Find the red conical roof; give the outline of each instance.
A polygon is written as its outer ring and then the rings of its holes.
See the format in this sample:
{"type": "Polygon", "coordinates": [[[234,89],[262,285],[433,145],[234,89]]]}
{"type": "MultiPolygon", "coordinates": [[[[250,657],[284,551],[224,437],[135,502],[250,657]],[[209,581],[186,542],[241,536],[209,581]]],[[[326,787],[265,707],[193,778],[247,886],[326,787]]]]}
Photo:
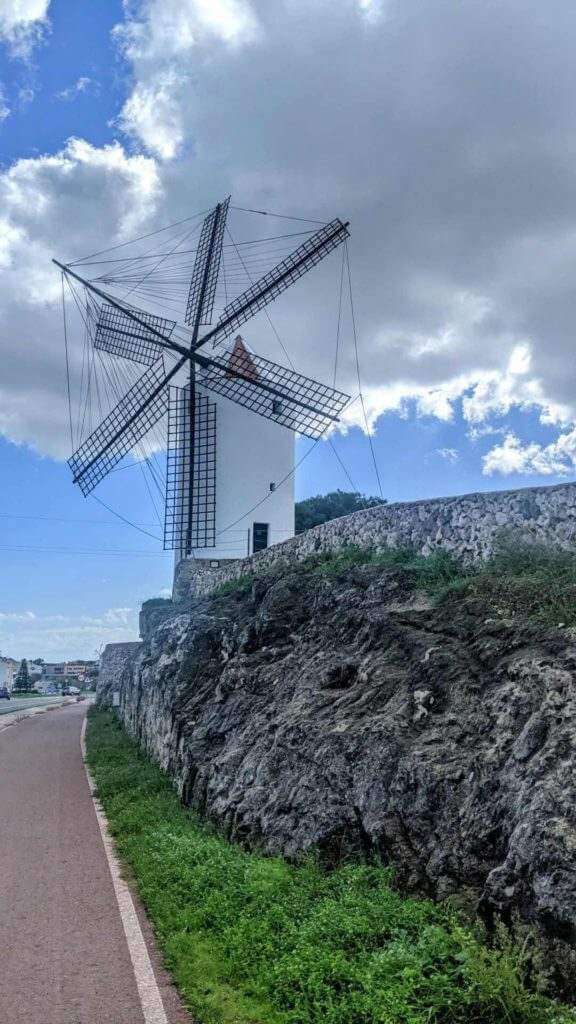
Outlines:
{"type": "Polygon", "coordinates": [[[233,348],[230,354],[228,362],[228,375],[232,376],[236,373],[240,373],[243,377],[254,381],[259,379],[258,371],[250,353],[246,347],[241,336],[239,334],[235,339],[233,348]]]}

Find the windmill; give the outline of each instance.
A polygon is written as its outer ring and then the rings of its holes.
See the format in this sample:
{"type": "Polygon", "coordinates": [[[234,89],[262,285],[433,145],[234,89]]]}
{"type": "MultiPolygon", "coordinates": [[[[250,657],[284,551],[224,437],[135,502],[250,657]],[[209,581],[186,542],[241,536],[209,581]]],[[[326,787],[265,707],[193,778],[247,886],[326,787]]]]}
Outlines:
{"type": "MultiPolygon", "coordinates": [[[[68,459],[74,482],[86,497],[166,417],[168,426],[164,537],[164,548],[175,550],[178,558],[201,552],[207,557],[217,546],[217,476],[218,447],[217,412],[222,399],[252,418],[261,418],[283,429],[317,439],[334,423],[349,400],[346,394],[250,351],[236,331],[343,243],[348,236],[348,224],[336,219],[307,234],[306,239],[224,307],[216,323],[212,326],[216,290],[222,265],[224,241],[230,198],[214,206],[203,220],[187,290],[183,322],[142,309],[112,291],[109,283],[128,278],[114,278],[108,270],[94,281],[78,273],[84,261],[66,264],[54,259],[68,283],[85,288],[85,312],[94,351],[147,367],[68,459]],[[183,372],[187,374],[186,384],[181,384],[183,372]]],[[[145,255],[141,260],[133,288],[146,282],[151,294],[158,295],[167,282],[145,255]]],[[[177,248],[161,258],[162,266],[183,252],[177,248]]],[[[253,548],[266,545],[255,538],[253,548]]],[[[228,433],[237,429],[228,423],[228,433]]]]}

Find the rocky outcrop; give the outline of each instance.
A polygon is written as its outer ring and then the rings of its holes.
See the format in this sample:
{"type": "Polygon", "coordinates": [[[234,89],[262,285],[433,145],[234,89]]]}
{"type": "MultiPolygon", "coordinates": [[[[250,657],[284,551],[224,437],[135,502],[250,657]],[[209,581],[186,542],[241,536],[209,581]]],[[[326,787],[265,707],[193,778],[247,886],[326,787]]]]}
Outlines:
{"type": "Polygon", "coordinates": [[[553,951],[564,995],[576,995],[571,948],[576,936],[576,644],[569,632],[504,619],[472,598],[455,597],[437,608],[414,590],[406,573],[369,565],[349,570],[338,579],[302,571],[257,579],[251,592],[196,600],[190,612],[162,622],[122,676],[121,714],[129,730],[172,776],[184,800],[217,824],[230,838],[292,857],[315,848],[330,864],[347,855],[377,855],[393,865],[402,886],[438,897],[457,896],[479,905],[488,920],[493,912],[534,923],[553,951]]]}

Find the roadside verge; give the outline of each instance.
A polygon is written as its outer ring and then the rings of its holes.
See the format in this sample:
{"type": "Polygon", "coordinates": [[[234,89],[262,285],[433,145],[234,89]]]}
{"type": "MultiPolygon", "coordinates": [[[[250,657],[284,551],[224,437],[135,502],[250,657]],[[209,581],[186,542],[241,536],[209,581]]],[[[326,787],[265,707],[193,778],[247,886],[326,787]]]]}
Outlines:
{"type": "Polygon", "coordinates": [[[525,956],[509,939],[489,949],[478,923],[463,919],[452,906],[403,896],[393,888],[391,871],[377,862],[348,864],[326,873],[313,858],[298,865],[245,850],[231,843],[181,805],[167,777],[137,749],[112,713],[92,709],[88,718],[88,760],[121,858],[130,866],[166,962],[189,1008],[203,1024],[373,1024],[378,1020],[394,1024],[468,1024],[473,1020],[502,1024],[575,1024],[574,1011],[527,989],[525,956]]]}

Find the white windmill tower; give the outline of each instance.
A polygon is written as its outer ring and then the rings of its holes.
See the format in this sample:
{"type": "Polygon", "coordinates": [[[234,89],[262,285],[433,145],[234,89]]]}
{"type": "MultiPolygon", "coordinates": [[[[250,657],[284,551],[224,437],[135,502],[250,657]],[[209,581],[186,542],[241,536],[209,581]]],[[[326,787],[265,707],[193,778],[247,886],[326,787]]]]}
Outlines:
{"type": "Polygon", "coordinates": [[[160,263],[150,266],[151,255],[103,261],[117,265],[89,281],[77,272],[88,265],[88,257],[69,265],[54,261],[71,284],[78,281],[86,292],[85,320],[94,353],[145,364],[147,368],[68,460],[75,481],[86,496],[167,414],[168,426],[164,548],[174,550],[176,561],[191,557],[198,565],[242,557],[294,535],[294,433],[318,438],[335,422],[349,399],[344,393],[255,354],[237,330],[348,238],[348,225],[336,219],[307,234],[306,240],[236,298],[226,304],[215,326],[200,334],[202,328],[211,324],[230,199],[218,204],[205,217],[196,247],[183,324],[134,306],[115,293],[119,285],[131,282],[130,292],[147,288],[157,311],[159,294],[174,294],[174,257],[183,258],[182,248],[161,255],[160,263]],[[171,259],[171,276],[164,270],[171,259]]]}

